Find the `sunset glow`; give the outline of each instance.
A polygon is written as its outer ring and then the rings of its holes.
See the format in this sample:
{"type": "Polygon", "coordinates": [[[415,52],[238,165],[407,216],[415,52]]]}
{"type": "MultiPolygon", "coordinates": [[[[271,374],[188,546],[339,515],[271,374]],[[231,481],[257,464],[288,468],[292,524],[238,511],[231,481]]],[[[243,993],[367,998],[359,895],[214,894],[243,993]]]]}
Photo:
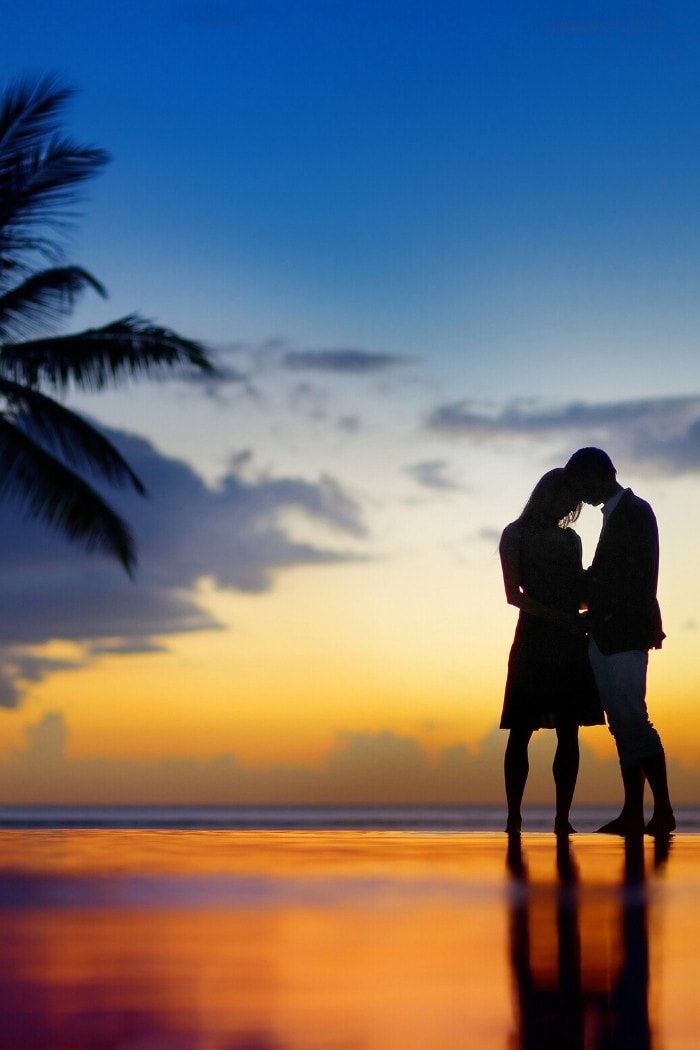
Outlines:
{"type": "Polygon", "coordinates": [[[498,1050],[546,1024],[569,1025],[571,1032],[625,1032],[630,1023],[671,1050],[690,1045],[699,1020],[697,998],[692,992],[697,923],[687,902],[697,893],[697,836],[680,836],[662,863],[648,842],[633,862],[621,841],[582,835],[563,854],[551,835],[532,835],[506,868],[503,836],[364,833],[208,833],[84,831],[70,833],[0,832],[3,891],[19,872],[27,882],[21,905],[4,909],[0,943],[0,976],[8,993],[0,1004],[4,1036],[77,1047],[141,1038],[218,1042],[295,1050],[328,1046],[328,1033],[373,1050],[396,1044],[409,1048],[463,1048],[466,1034],[481,1047],[498,1050]]]}
{"type": "MultiPolygon", "coordinates": [[[[623,482],[652,503],[661,538],[660,600],[668,638],[650,662],[649,705],[668,752],[674,798],[700,801],[698,560],[693,528],[700,512],[700,246],[696,226],[700,137],[695,132],[699,17],[685,5],[673,4],[658,25],[638,4],[611,4],[598,19],[577,3],[565,20],[553,3],[500,6],[384,0],[375,4],[187,2],[105,5],[27,0],[15,8],[0,45],[5,78],[54,71],[79,90],[67,116],[70,134],[108,149],[114,160],[92,187],[68,250],[109,288],[110,301],[82,298],[72,320],[81,329],[136,310],[207,344],[221,372],[216,383],[187,377],[96,395],[67,392],[69,404],[104,427],[147,485],[148,499],[116,491],[108,496],[134,528],[141,559],[134,583],[114,564],[70,545],[3,504],[0,802],[499,802],[504,735],[496,731],[515,614],[505,603],[497,551],[500,532],[519,513],[537,477],[585,443],[608,448],[623,482]]],[[[579,801],[615,799],[620,779],[610,735],[601,727],[584,731],[579,801]]],[[[551,800],[550,740],[537,740],[530,800],[551,800]]],[[[588,507],[577,524],[589,563],[602,519],[588,507]]]]}

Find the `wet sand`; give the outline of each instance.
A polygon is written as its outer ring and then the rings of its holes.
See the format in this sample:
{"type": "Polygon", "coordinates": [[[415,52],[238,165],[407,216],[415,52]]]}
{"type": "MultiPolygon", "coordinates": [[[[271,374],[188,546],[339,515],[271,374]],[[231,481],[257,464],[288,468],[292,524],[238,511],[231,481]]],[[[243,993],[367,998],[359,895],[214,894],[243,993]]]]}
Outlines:
{"type": "Polygon", "coordinates": [[[648,839],[634,844],[584,833],[558,847],[553,835],[527,834],[511,846],[503,834],[470,833],[58,830],[0,831],[0,1046],[20,1050],[112,1050],[444,1050],[570,1047],[672,1050],[697,1047],[700,1030],[700,835],[676,835],[667,848],[648,839]]]}

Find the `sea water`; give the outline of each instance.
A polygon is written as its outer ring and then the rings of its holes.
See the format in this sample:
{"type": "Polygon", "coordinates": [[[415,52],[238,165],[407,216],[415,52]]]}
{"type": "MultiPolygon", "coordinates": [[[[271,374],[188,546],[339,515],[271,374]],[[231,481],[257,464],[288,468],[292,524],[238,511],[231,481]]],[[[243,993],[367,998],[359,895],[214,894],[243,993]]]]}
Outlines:
{"type": "MultiPolygon", "coordinates": [[[[293,830],[319,831],[342,830],[355,831],[456,832],[501,832],[505,823],[505,808],[498,805],[470,806],[224,806],[12,806],[0,807],[0,829],[57,828],[205,830],[239,831],[246,830],[276,831],[293,830]]],[[[618,808],[605,806],[573,806],[572,823],[579,832],[592,832],[618,814],[618,808]]],[[[553,807],[525,805],[523,812],[523,832],[549,832],[553,827],[553,807]]],[[[682,806],[675,809],[679,833],[691,834],[700,832],[700,806],[682,806]]]]}

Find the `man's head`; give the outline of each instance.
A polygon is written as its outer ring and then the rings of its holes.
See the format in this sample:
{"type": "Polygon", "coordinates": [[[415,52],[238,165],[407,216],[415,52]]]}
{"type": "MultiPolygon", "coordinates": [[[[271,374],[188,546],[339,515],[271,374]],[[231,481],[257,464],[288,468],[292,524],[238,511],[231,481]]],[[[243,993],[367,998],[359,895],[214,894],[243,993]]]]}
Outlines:
{"type": "Polygon", "coordinates": [[[617,491],[618,487],[615,468],[609,456],[602,449],[592,447],[578,449],[571,457],[565,467],[566,478],[576,499],[594,505],[602,503],[617,491]]]}

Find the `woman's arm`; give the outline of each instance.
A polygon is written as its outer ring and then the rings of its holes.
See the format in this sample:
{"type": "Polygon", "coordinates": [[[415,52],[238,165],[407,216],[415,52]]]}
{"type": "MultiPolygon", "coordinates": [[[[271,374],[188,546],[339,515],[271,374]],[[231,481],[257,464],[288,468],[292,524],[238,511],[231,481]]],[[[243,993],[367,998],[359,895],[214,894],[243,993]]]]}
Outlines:
{"type": "Polygon", "coordinates": [[[516,530],[511,526],[507,526],[502,535],[499,548],[507,603],[530,615],[569,627],[578,627],[578,617],[547,606],[525,594],[521,583],[520,566],[520,542],[516,530]]]}

